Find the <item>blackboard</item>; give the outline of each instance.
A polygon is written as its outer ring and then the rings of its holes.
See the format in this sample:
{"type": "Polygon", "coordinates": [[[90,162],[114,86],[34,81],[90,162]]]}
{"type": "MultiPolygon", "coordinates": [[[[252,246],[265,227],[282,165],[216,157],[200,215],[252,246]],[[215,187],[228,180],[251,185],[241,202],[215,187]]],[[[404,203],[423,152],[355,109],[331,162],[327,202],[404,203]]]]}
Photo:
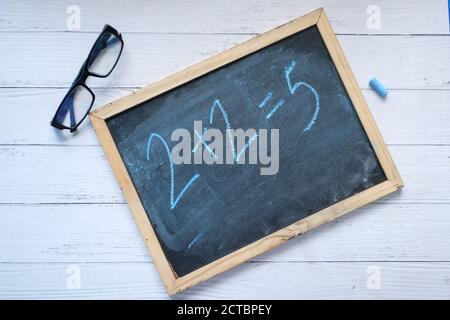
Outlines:
{"type": "MultiPolygon", "coordinates": [[[[143,101],[105,119],[106,126],[164,255],[176,277],[182,278],[230,255],[315,214],[389,181],[388,176],[362,122],[317,24],[301,30],[143,101]],[[276,173],[262,175],[262,164],[248,163],[250,147],[242,149],[241,156],[248,161],[241,164],[171,164],[172,149],[178,142],[170,140],[173,130],[185,128],[193,138],[189,148],[195,150],[194,121],[201,121],[204,127],[220,129],[227,141],[226,128],[259,129],[278,130],[279,158],[276,173]]],[[[268,150],[277,143],[269,139],[268,150]]],[[[197,145],[205,149],[209,141],[197,145]]],[[[234,157],[239,150],[235,145],[234,157]]],[[[250,144],[250,135],[245,142],[250,144]]]]}

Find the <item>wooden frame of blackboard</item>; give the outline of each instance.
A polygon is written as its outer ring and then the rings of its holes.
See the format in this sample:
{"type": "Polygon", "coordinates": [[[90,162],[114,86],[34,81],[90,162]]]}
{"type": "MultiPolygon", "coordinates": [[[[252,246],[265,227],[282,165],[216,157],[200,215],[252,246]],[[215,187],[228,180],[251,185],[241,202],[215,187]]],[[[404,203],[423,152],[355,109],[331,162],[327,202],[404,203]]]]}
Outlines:
{"type": "Polygon", "coordinates": [[[258,36],[142,89],[108,104],[90,113],[90,118],[137,224],[169,295],[172,295],[212,277],[254,257],[280,245],[290,239],[391,193],[403,186],[402,180],[371,114],[323,9],[321,8],[258,36]],[[377,157],[385,173],[387,180],[339,202],[242,248],[194,271],[184,276],[180,277],[175,273],[165,255],[149,220],[136,190],[124,164],[106,123],[107,119],[150,99],[221,67],[312,26],[317,26],[334,64],[346,89],[364,129],[375,151],[377,157]]]}

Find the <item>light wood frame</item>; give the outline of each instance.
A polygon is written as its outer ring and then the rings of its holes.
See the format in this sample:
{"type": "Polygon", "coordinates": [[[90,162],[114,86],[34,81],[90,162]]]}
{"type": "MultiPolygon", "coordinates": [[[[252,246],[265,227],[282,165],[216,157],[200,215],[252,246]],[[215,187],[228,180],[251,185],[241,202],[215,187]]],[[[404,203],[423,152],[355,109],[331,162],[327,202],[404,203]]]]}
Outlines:
{"type": "Polygon", "coordinates": [[[308,231],[397,190],[404,185],[371,114],[322,7],[321,8],[247,41],[133,93],[108,104],[90,113],[90,118],[137,224],[169,295],[172,295],[212,277],[254,257],[280,245],[290,239],[308,231]],[[316,25],[320,33],[368,137],[372,144],[379,161],[385,173],[387,180],[320,211],[208,264],[182,277],[178,277],[172,268],[164,253],[111,135],[106,123],[107,119],[163,93],[254,52],[305,29],[316,25]]]}

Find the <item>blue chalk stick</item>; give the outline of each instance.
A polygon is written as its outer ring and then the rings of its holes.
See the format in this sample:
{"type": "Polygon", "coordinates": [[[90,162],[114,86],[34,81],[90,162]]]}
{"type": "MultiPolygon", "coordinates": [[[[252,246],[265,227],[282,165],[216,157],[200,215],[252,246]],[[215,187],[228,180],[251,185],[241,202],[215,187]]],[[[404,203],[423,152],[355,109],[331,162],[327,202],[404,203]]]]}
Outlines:
{"type": "Polygon", "coordinates": [[[369,84],[380,96],[385,97],[387,96],[388,92],[386,88],[375,78],[374,78],[370,80],[369,84]]]}

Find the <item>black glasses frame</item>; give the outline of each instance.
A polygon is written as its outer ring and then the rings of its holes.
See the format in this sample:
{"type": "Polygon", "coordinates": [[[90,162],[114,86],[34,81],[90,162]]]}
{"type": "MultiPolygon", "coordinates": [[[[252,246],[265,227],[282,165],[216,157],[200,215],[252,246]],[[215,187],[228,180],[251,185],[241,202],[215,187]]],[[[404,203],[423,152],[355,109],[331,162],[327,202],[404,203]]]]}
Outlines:
{"type": "MultiPolygon", "coordinates": [[[[124,44],[121,34],[114,28],[110,25],[106,24],[91,48],[87,57],[83,63],[76,77],[68,91],[62,100],[50,124],[54,127],[58,129],[62,130],[66,129],[72,132],[76,131],[80,124],[83,122],[90,111],[94,103],[95,99],[95,95],[91,89],[86,85],[86,79],[90,76],[101,78],[105,78],[109,76],[116,66],[119,60],[123,50],[124,44]],[[102,36],[107,33],[114,34],[121,43],[121,48],[116,60],[114,64],[108,74],[104,75],[100,75],[89,71],[89,62],[91,58],[95,60],[97,52],[93,52],[100,40],[101,42],[102,36]],[[92,100],[91,104],[87,110],[85,115],[72,127],[68,127],[60,123],[57,119],[58,115],[66,100],[72,93],[74,89],[79,86],[85,88],[92,96],[92,100]]],[[[69,112],[74,113],[73,106],[69,112]]]]}

